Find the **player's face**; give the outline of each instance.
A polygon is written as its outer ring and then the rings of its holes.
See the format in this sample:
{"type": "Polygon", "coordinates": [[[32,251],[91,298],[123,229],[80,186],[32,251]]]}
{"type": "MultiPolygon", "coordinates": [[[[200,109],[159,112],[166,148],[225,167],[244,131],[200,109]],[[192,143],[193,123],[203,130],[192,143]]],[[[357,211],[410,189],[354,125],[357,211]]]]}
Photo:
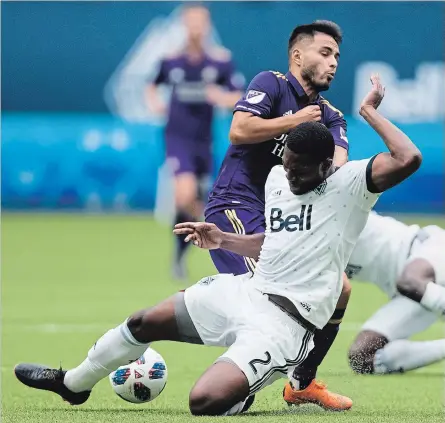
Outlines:
{"type": "Polygon", "coordinates": [[[306,81],[318,92],[328,90],[331,83],[335,76],[338,64],[340,54],[338,45],[332,37],[326,34],[316,33],[312,41],[304,45],[301,50],[301,76],[306,81]]]}
{"type": "Polygon", "coordinates": [[[183,19],[189,39],[194,42],[203,42],[208,33],[210,25],[210,18],[208,10],[204,8],[200,7],[195,7],[188,9],[184,12],[183,19]]]}
{"type": "Polygon", "coordinates": [[[301,195],[313,190],[323,182],[332,163],[331,159],[318,163],[313,162],[307,154],[297,154],[285,147],[283,158],[283,165],[289,184],[291,192],[296,195],[301,195]]]}

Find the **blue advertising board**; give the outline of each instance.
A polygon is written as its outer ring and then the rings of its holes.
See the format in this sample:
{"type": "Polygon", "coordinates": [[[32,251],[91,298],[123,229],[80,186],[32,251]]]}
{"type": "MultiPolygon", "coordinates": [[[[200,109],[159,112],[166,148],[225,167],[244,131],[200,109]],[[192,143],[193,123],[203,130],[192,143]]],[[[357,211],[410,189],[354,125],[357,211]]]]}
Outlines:
{"type": "MultiPolygon", "coordinates": [[[[154,210],[159,186],[168,189],[169,185],[158,178],[168,178],[168,174],[160,171],[164,158],[163,127],[156,125],[130,124],[120,119],[105,115],[5,114],[2,119],[2,206],[8,209],[57,209],[103,211],[154,210]]],[[[416,213],[445,213],[443,123],[430,124],[400,125],[422,150],[424,158],[422,166],[413,177],[383,195],[378,204],[378,209],[395,212],[416,213]]],[[[348,117],[348,125],[351,159],[367,158],[385,149],[384,142],[364,123],[348,117]]],[[[227,136],[230,123],[230,116],[215,119],[214,129],[214,168],[216,172],[228,146],[227,136]]],[[[172,194],[163,192],[164,196],[173,198],[172,194]]]]}

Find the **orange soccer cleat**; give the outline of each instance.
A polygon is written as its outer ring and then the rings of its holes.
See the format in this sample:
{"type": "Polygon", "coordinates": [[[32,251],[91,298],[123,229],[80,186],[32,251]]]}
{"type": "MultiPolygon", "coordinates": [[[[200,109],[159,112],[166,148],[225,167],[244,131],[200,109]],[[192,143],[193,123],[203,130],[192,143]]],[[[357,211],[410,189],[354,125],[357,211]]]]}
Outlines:
{"type": "Polygon", "coordinates": [[[283,392],[283,398],[289,406],[310,403],[316,404],[325,409],[331,411],[345,411],[350,409],[353,403],[351,399],[345,396],[330,392],[324,383],[314,380],[304,390],[294,390],[289,382],[286,385],[283,392]]]}

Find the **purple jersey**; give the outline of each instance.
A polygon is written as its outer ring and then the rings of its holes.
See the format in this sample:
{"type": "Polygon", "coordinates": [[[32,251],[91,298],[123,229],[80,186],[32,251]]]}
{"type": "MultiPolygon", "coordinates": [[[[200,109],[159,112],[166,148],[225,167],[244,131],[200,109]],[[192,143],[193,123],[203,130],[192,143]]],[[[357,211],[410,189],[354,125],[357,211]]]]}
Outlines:
{"type": "Polygon", "coordinates": [[[200,62],[192,62],[185,54],[162,60],[158,75],[154,80],[154,84],[170,84],[173,89],[165,133],[167,144],[170,138],[174,143],[179,140],[209,143],[211,138],[211,126],[213,114],[213,106],[207,102],[205,89],[207,85],[212,84],[220,85],[231,91],[239,90],[243,88],[242,76],[234,72],[234,68],[229,53],[223,49],[215,49],[206,53],[200,62]]]}
{"type": "MultiPolygon", "coordinates": [[[[282,157],[287,134],[283,134],[275,138],[258,144],[242,145],[230,145],[220,169],[217,179],[209,196],[209,200],[205,212],[206,216],[219,211],[235,207],[253,209],[264,213],[264,188],[267,177],[272,167],[282,163],[282,157]]],[[[289,72],[285,75],[278,72],[266,71],[260,73],[251,81],[243,98],[236,105],[233,111],[245,111],[266,119],[275,118],[294,113],[308,105],[309,100],[302,87],[294,76],[289,72]]],[[[325,99],[319,95],[314,102],[309,104],[319,104],[322,114],[322,122],[331,132],[335,140],[335,144],[348,149],[348,141],[346,137],[346,123],[341,112],[335,108],[325,99]]]]}

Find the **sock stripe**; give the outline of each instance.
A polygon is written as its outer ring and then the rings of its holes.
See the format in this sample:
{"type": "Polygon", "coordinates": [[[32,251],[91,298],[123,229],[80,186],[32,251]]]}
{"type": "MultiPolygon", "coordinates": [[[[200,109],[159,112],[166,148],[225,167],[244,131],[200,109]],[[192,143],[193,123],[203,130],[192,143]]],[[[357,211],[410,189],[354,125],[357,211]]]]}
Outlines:
{"type": "Polygon", "coordinates": [[[137,346],[149,345],[144,343],[139,342],[134,338],[129,329],[127,323],[127,319],[124,323],[119,326],[119,331],[120,329],[121,334],[125,340],[127,342],[132,345],[137,346]]]}
{"type": "Polygon", "coordinates": [[[335,310],[331,318],[331,320],[339,320],[341,321],[344,316],[346,309],[335,309],[335,310]]]}

